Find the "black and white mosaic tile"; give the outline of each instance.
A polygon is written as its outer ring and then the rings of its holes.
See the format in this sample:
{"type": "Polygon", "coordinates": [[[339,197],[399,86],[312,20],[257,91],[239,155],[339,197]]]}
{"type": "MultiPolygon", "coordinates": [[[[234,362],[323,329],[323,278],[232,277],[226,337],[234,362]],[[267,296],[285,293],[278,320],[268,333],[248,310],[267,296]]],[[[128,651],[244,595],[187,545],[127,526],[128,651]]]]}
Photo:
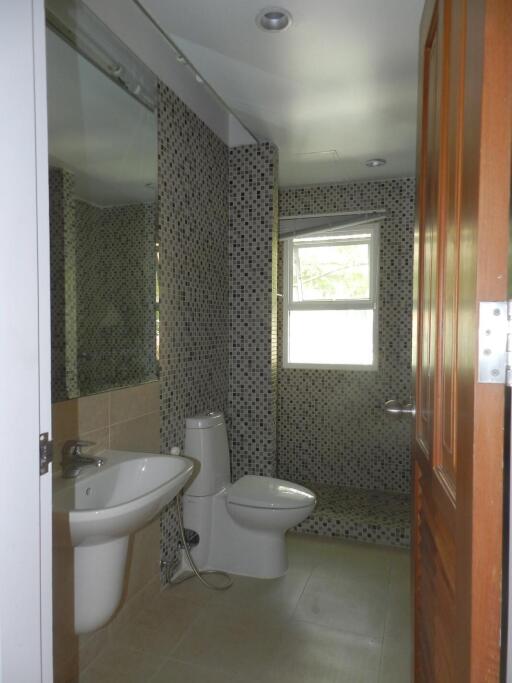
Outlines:
{"type": "MultiPolygon", "coordinates": [[[[229,353],[228,176],[228,147],[168,88],[159,82],[158,92],[158,191],[160,242],[160,286],[161,439],[161,452],[169,452],[173,445],[183,446],[186,416],[212,410],[226,411],[229,375],[229,353]]],[[[161,519],[161,551],[163,559],[171,563],[170,572],[177,559],[178,537],[174,508],[163,511],[161,519]]]]}
{"type": "Polygon", "coordinates": [[[52,346],[52,401],[59,401],[95,393],[116,387],[139,384],[157,378],[155,336],[156,321],[155,316],[156,223],[155,206],[149,203],[106,207],[99,207],[76,199],[73,174],[61,168],[50,168],[49,178],[50,218],[52,346]]]}
{"type": "Polygon", "coordinates": [[[76,235],[76,268],[78,344],[78,376],[80,396],[122,386],[134,385],[155,379],[157,375],[156,345],[155,288],[157,223],[154,203],[144,203],[105,207],[98,207],[77,200],[75,206],[77,228],[76,235]]]}
{"type": "Polygon", "coordinates": [[[246,474],[276,476],[277,348],[277,239],[278,221],[277,198],[277,149],[270,142],[231,148],[229,158],[229,247],[230,281],[229,311],[230,317],[229,354],[229,395],[228,406],[232,475],[234,481],[246,474]]]}
{"type": "Polygon", "coordinates": [[[410,178],[288,188],[280,190],[280,215],[316,214],[362,209],[386,209],[387,215],[380,230],[379,341],[379,367],[377,372],[312,369],[282,368],[282,306],[279,306],[278,455],[278,475],[285,479],[366,489],[407,493],[410,489],[410,425],[407,420],[397,421],[384,414],[380,406],[389,398],[408,399],[410,392],[413,241],[415,213],[415,180],[410,178]]]}
{"type": "Polygon", "coordinates": [[[59,401],[79,396],[78,365],[76,266],[76,243],[75,186],[73,174],[64,169],[53,167],[49,168],[49,204],[51,288],[51,307],[52,401],[59,401]]]}
{"type": "Polygon", "coordinates": [[[292,530],[296,532],[349,539],[369,543],[406,547],[410,546],[410,496],[406,494],[348,488],[328,484],[308,483],[307,486],[317,494],[317,505],[313,513],[303,522],[292,530]]]}

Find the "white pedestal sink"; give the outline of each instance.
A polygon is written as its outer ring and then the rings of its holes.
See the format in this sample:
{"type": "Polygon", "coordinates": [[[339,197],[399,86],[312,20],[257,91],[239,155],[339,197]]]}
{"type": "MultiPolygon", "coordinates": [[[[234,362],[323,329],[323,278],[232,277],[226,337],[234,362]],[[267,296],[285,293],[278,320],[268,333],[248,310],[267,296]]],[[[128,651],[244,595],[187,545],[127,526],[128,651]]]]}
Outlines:
{"type": "MultiPolygon", "coordinates": [[[[74,549],[74,615],[75,633],[82,634],[96,630],[107,623],[118,607],[122,594],[129,535],[144,526],[172,501],[192,475],[193,463],[185,457],[124,451],[106,450],[99,454],[106,462],[101,468],[85,467],[76,479],[55,478],[53,500],[55,528],[70,541],[74,549]]],[[[64,539],[55,538],[56,544],[64,539]]]]}

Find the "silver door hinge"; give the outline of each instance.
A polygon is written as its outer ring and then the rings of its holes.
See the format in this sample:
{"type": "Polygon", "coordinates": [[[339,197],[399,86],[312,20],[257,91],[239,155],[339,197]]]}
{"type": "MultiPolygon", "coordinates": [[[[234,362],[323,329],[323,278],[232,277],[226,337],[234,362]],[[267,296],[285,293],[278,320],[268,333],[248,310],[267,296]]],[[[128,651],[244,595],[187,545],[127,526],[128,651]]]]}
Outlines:
{"type": "Polygon", "coordinates": [[[53,452],[53,444],[51,440],[49,440],[49,433],[43,433],[39,435],[39,455],[40,471],[40,475],[46,474],[48,471],[50,462],[52,462],[53,452]]]}
{"type": "Polygon", "coordinates": [[[512,388],[512,300],[502,301],[480,302],[479,313],[478,379],[479,383],[487,383],[502,384],[512,388]]]}

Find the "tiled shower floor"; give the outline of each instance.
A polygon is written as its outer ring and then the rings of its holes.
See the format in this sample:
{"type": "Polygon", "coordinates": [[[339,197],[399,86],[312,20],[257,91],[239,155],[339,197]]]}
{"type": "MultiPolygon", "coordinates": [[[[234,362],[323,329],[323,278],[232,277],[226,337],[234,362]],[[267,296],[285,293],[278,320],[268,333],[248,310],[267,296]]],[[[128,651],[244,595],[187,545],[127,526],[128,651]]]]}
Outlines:
{"type": "Polygon", "coordinates": [[[308,484],[307,486],[317,494],[317,507],[309,518],[295,528],[296,532],[351,539],[370,543],[408,547],[410,543],[410,496],[404,494],[346,488],[324,484],[308,484]]]}

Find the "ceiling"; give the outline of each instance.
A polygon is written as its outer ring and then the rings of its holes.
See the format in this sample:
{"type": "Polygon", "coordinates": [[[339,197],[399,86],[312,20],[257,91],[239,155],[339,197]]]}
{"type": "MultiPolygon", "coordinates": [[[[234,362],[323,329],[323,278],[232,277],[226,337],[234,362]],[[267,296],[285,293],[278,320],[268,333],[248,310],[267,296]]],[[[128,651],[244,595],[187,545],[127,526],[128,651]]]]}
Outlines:
{"type": "Polygon", "coordinates": [[[99,206],[130,204],[146,201],[153,201],[155,196],[157,164],[157,139],[155,115],[51,31],[47,30],[48,127],[50,164],[68,169],[75,175],[76,194],[79,198],[99,206]]]}
{"type": "Polygon", "coordinates": [[[293,16],[293,24],[282,33],[267,33],[256,26],[255,17],[267,4],[262,0],[139,0],[168,34],[191,63],[256,137],[277,143],[280,154],[280,184],[284,186],[413,175],[415,171],[417,68],[418,34],[423,0],[284,0],[283,5],[293,16]],[[387,159],[387,165],[374,169],[367,168],[365,161],[375,157],[387,159]]]}

